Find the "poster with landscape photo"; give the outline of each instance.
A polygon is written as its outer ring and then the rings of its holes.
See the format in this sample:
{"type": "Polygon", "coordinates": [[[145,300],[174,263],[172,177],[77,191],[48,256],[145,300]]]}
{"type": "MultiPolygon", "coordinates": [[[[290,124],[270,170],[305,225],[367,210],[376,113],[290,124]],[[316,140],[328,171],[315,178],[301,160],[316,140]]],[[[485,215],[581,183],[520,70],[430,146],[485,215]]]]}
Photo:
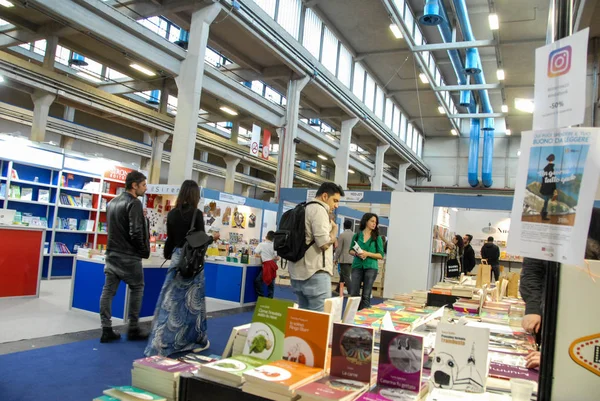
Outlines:
{"type": "Polygon", "coordinates": [[[508,253],[540,259],[572,264],[582,265],[592,208],[600,174],[600,143],[598,139],[600,128],[565,128],[561,129],[523,132],[521,140],[521,153],[515,186],[511,224],[508,240],[508,253]]]}

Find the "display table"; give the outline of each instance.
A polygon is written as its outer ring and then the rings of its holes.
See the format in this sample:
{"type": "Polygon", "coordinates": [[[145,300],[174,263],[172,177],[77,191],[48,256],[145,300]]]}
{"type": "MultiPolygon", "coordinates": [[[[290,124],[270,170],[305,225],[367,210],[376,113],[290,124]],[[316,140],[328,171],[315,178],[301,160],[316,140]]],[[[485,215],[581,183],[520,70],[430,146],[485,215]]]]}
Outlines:
{"type": "Polygon", "coordinates": [[[210,399],[215,400],[259,401],[268,399],[243,392],[240,388],[235,388],[214,382],[194,376],[188,373],[185,373],[180,376],[179,391],[179,401],[198,401],[207,399],[206,394],[210,394],[210,399]]]}
{"type": "Polygon", "coordinates": [[[254,280],[262,268],[262,265],[219,261],[207,259],[205,262],[205,271],[206,297],[214,298],[223,301],[231,302],[233,307],[249,305],[255,303],[257,299],[256,292],[254,288],[254,280]]]}
{"type": "Polygon", "coordinates": [[[0,298],[15,297],[38,297],[43,261],[43,252],[45,236],[45,229],[36,227],[0,225],[0,242],[1,246],[0,259],[0,298]]]}

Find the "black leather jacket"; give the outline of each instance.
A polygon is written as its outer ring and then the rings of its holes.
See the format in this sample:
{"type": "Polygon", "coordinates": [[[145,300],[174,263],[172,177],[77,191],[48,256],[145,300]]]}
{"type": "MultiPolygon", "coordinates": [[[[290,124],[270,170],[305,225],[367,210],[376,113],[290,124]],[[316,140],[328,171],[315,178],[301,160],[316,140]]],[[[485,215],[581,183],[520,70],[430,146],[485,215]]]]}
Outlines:
{"type": "Polygon", "coordinates": [[[142,203],[135,197],[127,192],[125,192],[108,203],[107,208],[107,217],[108,233],[107,252],[116,252],[134,256],[146,259],[150,256],[149,231],[146,219],[143,214],[143,210],[142,203]]]}

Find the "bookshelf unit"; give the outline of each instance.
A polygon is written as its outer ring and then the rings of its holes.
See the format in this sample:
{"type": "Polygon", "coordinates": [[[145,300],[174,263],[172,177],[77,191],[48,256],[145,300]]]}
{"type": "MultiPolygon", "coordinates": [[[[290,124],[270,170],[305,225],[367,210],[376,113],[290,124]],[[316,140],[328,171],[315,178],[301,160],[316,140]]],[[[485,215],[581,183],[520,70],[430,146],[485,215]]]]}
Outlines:
{"type": "MultiPolygon", "coordinates": [[[[106,204],[125,189],[124,177],[132,168],[116,167],[118,163],[97,158],[92,158],[66,153],[61,149],[46,149],[41,145],[30,143],[17,144],[18,152],[0,148],[0,209],[14,209],[23,221],[33,225],[46,225],[42,278],[52,278],[71,277],[77,247],[85,245],[96,248],[105,246],[107,242],[106,223],[106,204]]],[[[0,145],[4,147],[4,143],[0,137],[0,145]]]]}

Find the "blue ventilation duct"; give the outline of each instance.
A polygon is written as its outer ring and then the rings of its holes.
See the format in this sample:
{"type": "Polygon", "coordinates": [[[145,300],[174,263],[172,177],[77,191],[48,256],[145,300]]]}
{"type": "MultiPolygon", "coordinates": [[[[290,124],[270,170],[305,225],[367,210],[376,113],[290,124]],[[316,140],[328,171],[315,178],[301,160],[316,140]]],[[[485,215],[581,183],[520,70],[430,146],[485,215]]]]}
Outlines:
{"type": "MultiPolygon", "coordinates": [[[[485,131],[482,166],[482,182],[485,187],[491,187],[493,183],[492,178],[492,169],[494,134],[494,118],[484,118],[482,130],[485,131]]],[[[468,15],[467,8],[465,0],[453,0],[455,7],[459,24],[465,41],[475,41],[468,15]]],[[[481,60],[477,48],[472,48],[467,50],[467,57],[466,62],[467,66],[466,73],[473,76],[476,84],[485,84],[486,82],[481,69],[481,60]]],[[[479,91],[483,113],[493,113],[487,89],[479,91]]],[[[470,168],[473,163],[469,159],[469,176],[472,172],[470,168]]],[[[471,143],[470,148],[474,147],[471,143]]],[[[474,186],[470,181],[470,185],[474,186]]]]}
{"type": "Polygon", "coordinates": [[[179,38],[178,40],[174,42],[174,43],[182,48],[187,50],[189,42],[189,32],[183,29],[180,29],[179,38]]]}
{"type": "Polygon", "coordinates": [[[72,51],[72,55],[68,63],[70,67],[71,66],[73,65],[82,67],[87,66],[89,64],[85,61],[85,57],[77,53],[73,52],[72,51]]]}
{"type": "Polygon", "coordinates": [[[158,105],[160,101],[160,90],[152,90],[150,94],[150,98],[146,101],[147,104],[156,105],[158,105]]]}
{"type": "Polygon", "coordinates": [[[480,119],[471,119],[470,141],[469,144],[468,171],[468,181],[470,186],[475,187],[479,185],[478,174],[479,149],[480,137],[480,119]]]}
{"type": "Polygon", "coordinates": [[[423,25],[433,26],[441,24],[444,20],[443,16],[440,12],[440,5],[438,0],[427,0],[425,5],[423,17],[422,15],[419,19],[419,22],[423,25]]]}

